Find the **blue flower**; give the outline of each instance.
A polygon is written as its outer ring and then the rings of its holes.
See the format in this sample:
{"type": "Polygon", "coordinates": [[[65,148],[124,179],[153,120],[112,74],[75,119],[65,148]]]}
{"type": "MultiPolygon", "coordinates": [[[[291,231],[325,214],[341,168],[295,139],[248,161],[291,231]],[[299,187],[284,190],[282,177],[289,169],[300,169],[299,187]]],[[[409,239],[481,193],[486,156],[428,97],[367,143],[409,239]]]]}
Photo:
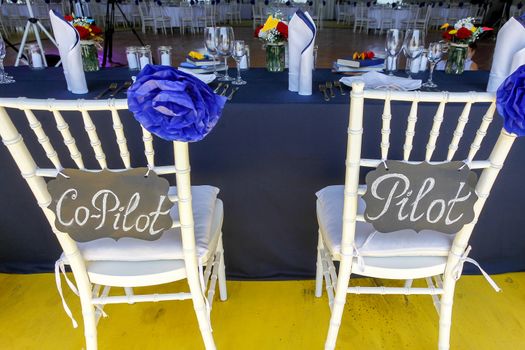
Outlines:
{"type": "Polygon", "coordinates": [[[217,124],[227,98],[217,95],[204,83],[195,77],[169,66],[148,65],[138,74],[136,82],[128,89],[128,108],[146,130],[166,140],[171,141],[193,142],[202,140],[213,128],[217,124]]]}
{"type": "Polygon", "coordinates": [[[504,129],[510,133],[513,133],[519,136],[525,136],[525,65],[522,65],[501,84],[497,91],[497,107],[498,113],[504,118],[504,129]]]}

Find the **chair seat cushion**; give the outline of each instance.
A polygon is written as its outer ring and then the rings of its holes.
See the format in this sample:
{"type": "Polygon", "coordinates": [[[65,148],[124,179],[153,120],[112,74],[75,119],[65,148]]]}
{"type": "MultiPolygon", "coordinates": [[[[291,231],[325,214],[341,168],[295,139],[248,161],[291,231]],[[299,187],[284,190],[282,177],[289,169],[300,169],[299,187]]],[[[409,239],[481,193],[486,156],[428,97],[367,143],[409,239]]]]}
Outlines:
{"type": "MultiPolygon", "coordinates": [[[[183,252],[180,228],[175,228],[165,231],[158,240],[153,241],[149,241],[125,237],[116,241],[110,238],[104,238],[77,244],[85,260],[92,261],[140,261],[161,260],[184,259],[183,252]]],[[[195,227],[195,241],[198,257],[201,258],[207,255],[208,251],[208,243],[215,241],[215,236],[219,234],[221,227],[214,227],[212,230],[212,219],[214,215],[215,206],[219,189],[211,186],[203,185],[205,186],[192,186],[192,204],[195,227]]],[[[178,206],[174,205],[170,213],[173,219],[179,221],[178,206]]],[[[176,195],[176,187],[170,187],[169,195],[176,195]]]]}
{"type": "MultiPolygon", "coordinates": [[[[386,233],[377,232],[371,224],[357,221],[356,225],[355,244],[359,252],[363,256],[447,256],[455,236],[431,230],[423,230],[418,233],[409,229],[386,233]],[[367,241],[372,233],[376,234],[367,241]]],[[[336,257],[340,254],[342,235],[342,220],[344,196],[344,185],[336,185],[327,187],[316,193],[317,199],[317,215],[321,233],[325,244],[331,253],[336,257]]],[[[359,195],[358,200],[358,214],[363,214],[366,207],[364,200],[359,195]]]]}

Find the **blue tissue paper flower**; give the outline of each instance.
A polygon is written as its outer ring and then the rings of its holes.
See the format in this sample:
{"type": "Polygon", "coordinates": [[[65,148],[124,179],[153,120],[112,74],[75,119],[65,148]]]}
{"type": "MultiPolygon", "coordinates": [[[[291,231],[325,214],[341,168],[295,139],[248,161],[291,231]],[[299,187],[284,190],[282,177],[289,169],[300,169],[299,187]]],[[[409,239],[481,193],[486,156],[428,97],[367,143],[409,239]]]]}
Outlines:
{"type": "Polygon", "coordinates": [[[497,107],[498,113],[504,118],[504,129],[510,133],[513,133],[519,136],[525,136],[525,65],[522,65],[501,84],[497,91],[497,107]]]}
{"type": "Polygon", "coordinates": [[[147,130],[165,140],[172,141],[193,142],[202,140],[213,128],[218,123],[227,97],[217,95],[204,83],[192,75],[182,72],[172,67],[156,65],[147,65],[138,75],[136,81],[128,90],[128,108],[133,113],[136,120],[147,130]]]}

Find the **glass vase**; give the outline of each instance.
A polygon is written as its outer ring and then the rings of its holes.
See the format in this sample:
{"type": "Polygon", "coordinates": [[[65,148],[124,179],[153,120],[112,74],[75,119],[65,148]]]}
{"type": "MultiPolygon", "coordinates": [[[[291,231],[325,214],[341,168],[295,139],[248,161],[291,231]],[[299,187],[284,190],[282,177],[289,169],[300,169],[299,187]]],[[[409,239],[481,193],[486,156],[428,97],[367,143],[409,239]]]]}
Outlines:
{"type": "Polygon", "coordinates": [[[84,72],[89,72],[98,71],[99,69],[98,53],[97,48],[94,41],[81,41],[80,46],[81,44],[81,52],[84,72]]]}
{"type": "Polygon", "coordinates": [[[448,57],[445,69],[446,74],[462,74],[464,70],[464,66],[465,60],[467,56],[468,50],[468,44],[451,43],[449,49],[448,53],[448,57]]]}
{"type": "Polygon", "coordinates": [[[269,72],[280,72],[284,71],[285,67],[285,44],[266,44],[266,67],[269,72]]]}

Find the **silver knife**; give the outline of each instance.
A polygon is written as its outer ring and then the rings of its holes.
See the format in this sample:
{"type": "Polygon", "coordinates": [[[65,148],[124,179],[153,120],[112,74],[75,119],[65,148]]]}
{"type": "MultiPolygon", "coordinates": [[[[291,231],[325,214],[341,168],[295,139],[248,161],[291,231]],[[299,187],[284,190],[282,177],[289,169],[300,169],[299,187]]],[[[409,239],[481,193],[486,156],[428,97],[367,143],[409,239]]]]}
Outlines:
{"type": "Polygon", "coordinates": [[[220,82],[217,87],[213,90],[214,93],[218,93],[218,92],[224,84],[223,82],[220,82]]]}
{"type": "Polygon", "coordinates": [[[227,97],[227,100],[230,101],[232,100],[233,96],[239,89],[239,87],[234,87],[231,92],[227,97]]]}

